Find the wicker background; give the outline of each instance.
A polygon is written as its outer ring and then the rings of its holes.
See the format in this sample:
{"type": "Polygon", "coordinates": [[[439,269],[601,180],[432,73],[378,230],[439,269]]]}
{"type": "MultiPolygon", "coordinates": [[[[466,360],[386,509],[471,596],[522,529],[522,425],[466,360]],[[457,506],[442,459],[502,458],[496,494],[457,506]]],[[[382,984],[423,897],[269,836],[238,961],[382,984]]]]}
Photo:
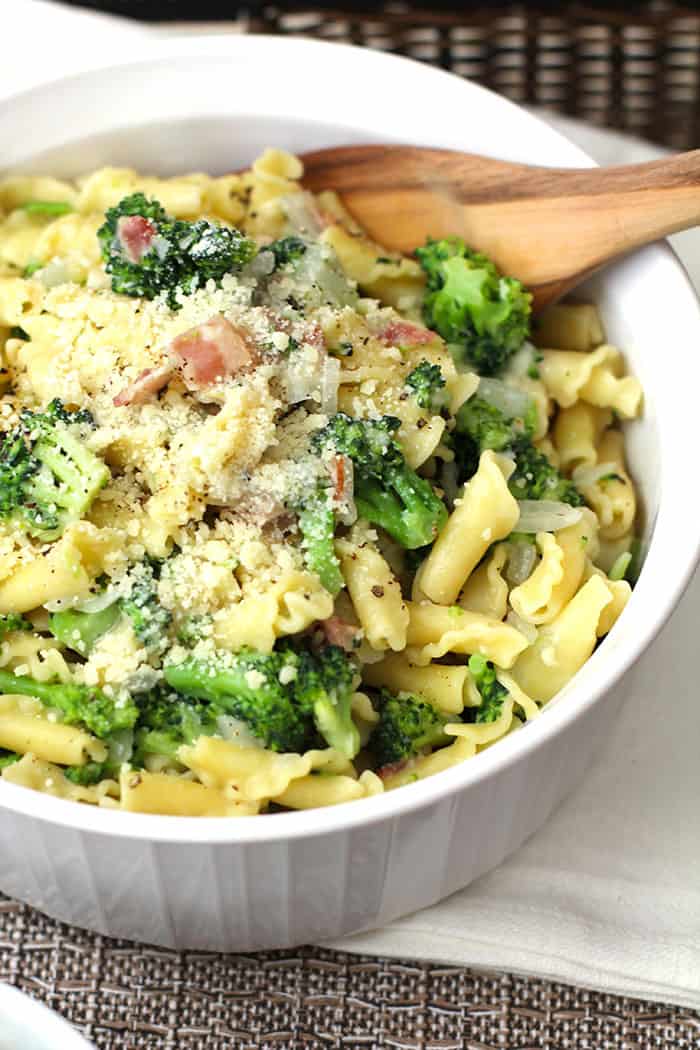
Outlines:
{"type": "Polygon", "coordinates": [[[393,51],[436,64],[474,79],[520,102],[539,105],[597,124],[633,133],[680,150],[700,145],[700,11],[697,1],[681,3],[662,0],[515,3],[496,0],[463,2],[381,3],[341,0],[329,4],[269,3],[257,0],[237,4],[231,0],[103,0],[71,0],[75,3],[151,20],[243,18],[255,32],[300,33],[393,51]]]}
{"type": "Polygon", "coordinates": [[[540,980],[408,961],[390,961],[311,948],[237,956],[171,952],[104,938],[59,924],[30,909],[0,896],[0,978],[35,996],[77,1025],[102,1050],[336,1050],[587,1050],[696,1050],[700,1045],[700,1013],[597,993],[540,980]]]}
{"type": "MultiPolygon", "coordinates": [[[[697,1050],[700,1046],[700,1013],[565,986],[542,980],[435,965],[346,955],[316,948],[238,956],[170,952],[112,940],[67,927],[0,895],[0,978],[33,995],[77,1025],[102,1050],[307,1050],[647,1050],[697,1050]]],[[[440,65],[477,80],[519,101],[538,104],[602,125],[627,130],[676,148],[700,145],[700,14],[696,4],[638,3],[465,3],[458,10],[420,9],[414,5],[338,3],[335,12],[293,4],[252,4],[245,14],[230,0],[198,0],[196,5],[169,0],[94,0],[89,6],[150,19],[196,18],[235,18],[254,31],[300,33],[387,49],[440,65]]]]}

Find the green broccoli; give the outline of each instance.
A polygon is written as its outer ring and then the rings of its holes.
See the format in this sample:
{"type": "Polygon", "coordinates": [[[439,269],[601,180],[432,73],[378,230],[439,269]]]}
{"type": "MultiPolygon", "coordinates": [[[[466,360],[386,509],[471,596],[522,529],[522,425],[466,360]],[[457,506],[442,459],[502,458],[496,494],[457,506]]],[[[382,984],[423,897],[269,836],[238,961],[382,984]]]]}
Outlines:
{"type": "Polygon", "coordinates": [[[52,613],[49,617],[49,628],[54,637],[64,645],[83,656],[87,656],[92,650],[99,639],[117,622],[121,614],[119,605],[116,601],[101,611],[91,613],[68,609],[52,613]]]}
{"type": "Polygon", "coordinates": [[[252,734],[262,740],[266,747],[278,752],[301,752],[313,742],[314,725],[325,741],[352,758],[360,745],[350,717],[350,703],[353,676],[352,665],[343,651],[330,646],[316,655],[305,649],[298,651],[290,643],[269,654],[246,650],[235,655],[223,654],[210,660],[187,659],[184,663],[166,666],[164,673],[166,684],[185,696],[202,699],[212,704],[219,710],[244,722],[252,734]]]}
{"type": "Polygon", "coordinates": [[[103,779],[109,776],[113,775],[114,771],[110,767],[108,762],[88,762],[83,765],[70,766],[63,769],[64,776],[74,784],[80,786],[91,786],[98,783],[103,779]]]}
{"type": "Polygon", "coordinates": [[[359,732],[352,719],[351,704],[354,667],[344,650],[337,646],[328,646],[314,654],[303,649],[298,652],[299,661],[296,678],[292,687],[295,700],[303,711],[311,714],[318,731],[327,744],[348,758],[353,758],[360,749],[359,732]]]}
{"type": "Polygon", "coordinates": [[[530,441],[514,446],[515,458],[515,470],[509,480],[509,487],[516,500],[548,500],[564,502],[576,507],[584,505],[584,499],[574,483],[563,477],[542,452],[541,453],[530,441]]]}
{"type": "Polygon", "coordinates": [[[371,733],[368,746],[378,768],[403,762],[428,748],[437,747],[449,741],[444,729],[450,718],[425,701],[412,694],[401,692],[394,694],[383,688],[379,693],[378,704],[379,721],[371,733]]]}
{"type": "Polygon", "coordinates": [[[427,545],[434,540],[447,519],[447,510],[428,480],[420,477],[407,465],[400,447],[392,437],[401,424],[397,418],[387,416],[372,420],[359,420],[338,412],[327,425],[312,436],[312,449],[321,454],[331,451],[349,456],[354,466],[354,491],[356,507],[361,516],[385,529],[404,548],[411,549],[427,545]]]}
{"type": "Polygon", "coordinates": [[[69,213],[74,210],[73,206],[67,201],[50,200],[29,200],[20,205],[21,209],[30,214],[51,217],[58,217],[69,213]]]}
{"type": "Polygon", "coordinates": [[[485,659],[481,654],[475,653],[470,656],[468,667],[481,697],[481,703],[476,712],[475,723],[488,723],[496,721],[501,716],[503,701],[508,695],[508,690],[498,682],[493,663],[485,659]]]}
{"type": "Polygon", "coordinates": [[[344,582],[334,547],[335,517],[329,487],[320,484],[314,494],[295,504],[299,526],[302,536],[302,546],[306,564],[309,570],[317,574],[323,587],[334,596],[343,588],[344,582]]]}
{"type": "Polygon", "coordinates": [[[179,309],[178,292],[187,296],[211,280],[219,283],[226,274],[237,271],[254,257],[257,251],[256,244],[235,229],[214,224],[206,220],[185,221],[169,217],[158,201],[148,199],[141,193],[135,193],[123,199],[106,213],[105,222],[97,234],[107,273],[111,275],[113,291],[127,295],[153,299],[164,293],[172,310],[179,309]]]}
{"type": "Polygon", "coordinates": [[[11,613],[0,616],[0,640],[1,642],[8,633],[19,631],[28,631],[33,629],[30,621],[20,614],[11,613]]]}
{"type": "Polygon", "coordinates": [[[306,253],[308,245],[304,240],[296,236],[288,236],[277,240],[265,246],[263,250],[272,253],[275,259],[275,268],[276,270],[290,263],[296,262],[302,255],[306,253]]]}
{"type": "Polygon", "coordinates": [[[0,771],[13,764],[21,758],[21,756],[15,752],[0,748],[0,771]]]}
{"type": "Polygon", "coordinates": [[[120,601],[121,610],[130,618],[135,634],[148,650],[158,651],[166,647],[168,641],[167,631],[172,619],[172,614],[159,603],[157,592],[157,582],[161,568],[157,561],[147,561],[136,567],[132,574],[132,584],[129,596],[120,601]]]}
{"type": "Polygon", "coordinates": [[[419,364],[408,376],[406,380],[406,385],[413,393],[420,408],[433,412],[439,412],[444,403],[445,394],[444,390],[446,383],[441,370],[437,364],[433,364],[426,360],[422,360],[419,364]]]}
{"type": "Polygon", "coordinates": [[[89,450],[83,440],[93,418],[85,411],[73,412],[65,409],[59,399],[54,399],[42,413],[24,410],[17,426],[3,436],[0,446],[0,518],[20,522],[31,533],[44,541],[56,540],[68,524],[81,518],[99,491],[110,479],[110,472],[106,464],[89,450]]]}
{"type": "Polygon", "coordinates": [[[62,713],[67,724],[83,724],[100,738],[107,737],[117,730],[134,727],[138,714],[138,709],[130,698],[123,700],[109,696],[98,689],[73,683],[51,682],[40,682],[25,676],[18,676],[0,668],[0,693],[24,695],[38,698],[46,707],[58,709],[62,713]]]}
{"type": "Polygon", "coordinates": [[[481,453],[487,449],[512,455],[515,463],[515,469],[509,480],[509,487],[515,499],[543,499],[566,502],[574,506],[581,506],[585,502],[574,483],[561,476],[544,454],[531,443],[536,421],[532,410],[522,418],[509,417],[496,407],[476,396],[464,403],[457,413],[455,430],[452,435],[460,480],[466,480],[475,473],[481,453]]]}
{"type": "Polygon", "coordinates": [[[192,744],[201,735],[212,735],[217,732],[217,716],[223,712],[217,706],[194,699],[155,692],[140,703],[140,713],[135,734],[135,752],[134,764],[140,765],[145,754],[155,754],[175,759],[180,746],[192,744]]]}
{"type": "Polygon", "coordinates": [[[501,276],[493,262],[485,256],[469,249],[459,237],[428,241],[425,246],[416,250],[416,255],[428,279],[423,307],[425,323],[445,339],[461,364],[476,368],[481,374],[492,375],[500,370],[528,337],[531,308],[531,297],[516,279],[501,276]]]}

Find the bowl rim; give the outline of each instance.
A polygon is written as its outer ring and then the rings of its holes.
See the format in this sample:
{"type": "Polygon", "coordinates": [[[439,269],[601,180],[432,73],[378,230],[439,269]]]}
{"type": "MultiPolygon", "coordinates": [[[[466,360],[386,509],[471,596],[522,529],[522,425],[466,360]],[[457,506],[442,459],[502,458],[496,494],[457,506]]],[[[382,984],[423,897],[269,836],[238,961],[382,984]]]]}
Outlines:
{"type": "MultiPolygon", "coordinates": [[[[24,1039],[31,1037],[41,1036],[43,1040],[50,1038],[53,1046],[61,1045],[62,1050],[91,1050],[92,1046],[76,1028],[60,1014],[29,994],[5,981],[0,981],[0,1022],[3,1016],[22,1019],[20,1036],[24,1039]]],[[[51,1045],[46,1041],[45,1046],[51,1045]]]]}
{"type": "MultiPolygon", "coordinates": [[[[172,843],[234,845],[255,842],[280,842],[302,838],[313,838],[375,824],[421,810],[466,790],[475,782],[485,782],[531,754],[576,721],[614,687],[660,631],[690,581],[700,555],[700,533],[697,538],[685,537],[685,546],[679,541],[673,555],[678,571],[663,594],[655,591],[652,612],[637,637],[619,649],[614,667],[604,669],[583,694],[548,706],[534,724],[538,728],[513,734],[471,760],[396,791],[325,808],[228,820],[218,817],[185,817],[132,813],[80,804],[0,781],[0,807],[48,823],[112,837],[172,843]]],[[[214,59],[230,62],[240,50],[258,49],[296,53],[296,61],[332,54],[334,62],[362,63],[364,73],[372,63],[387,77],[392,70],[424,79],[428,88],[432,83],[482,99],[512,115],[524,129],[545,137],[560,153],[559,166],[597,166],[588,154],[535,114],[469,80],[412,59],[355,46],[307,38],[248,34],[244,35],[148,39],[122,62],[93,65],[81,72],[54,79],[0,100],[0,119],[9,105],[28,104],[62,87],[131,70],[146,62],[150,66],[180,61],[193,63],[214,59]]],[[[634,256],[646,253],[649,260],[664,261],[686,298],[700,333],[700,306],[689,276],[673,250],[665,241],[640,250],[634,256]]],[[[662,499],[643,570],[628,607],[637,609],[650,586],[650,559],[658,550],[658,521],[664,505],[662,499]]],[[[600,654],[607,656],[607,638],[587,662],[600,661],[600,654]]],[[[564,692],[576,692],[576,675],[564,692]]],[[[661,492],[664,497],[667,477],[662,471],[661,492]]]]}

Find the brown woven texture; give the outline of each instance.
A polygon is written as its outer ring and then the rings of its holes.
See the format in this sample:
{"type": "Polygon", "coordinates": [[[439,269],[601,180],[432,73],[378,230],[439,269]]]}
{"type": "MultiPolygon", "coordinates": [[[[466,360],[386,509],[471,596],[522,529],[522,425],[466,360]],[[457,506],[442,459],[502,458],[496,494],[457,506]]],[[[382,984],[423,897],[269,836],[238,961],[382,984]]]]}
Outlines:
{"type": "Polygon", "coordinates": [[[697,3],[646,2],[624,3],[506,3],[494,0],[489,3],[461,3],[447,10],[445,5],[339,3],[335,11],[297,3],[261,4],[249,27],[258,32],[303,34],[382,49],[420,59],[473,79],[521,103],[540,105],[599,125],[623,130],[678,149],[700,146],[700,11],[697,3]]]}
{"type": "Polygon", "coordinates": [[[696,1050],[700,1045],[700,1013],[585,990],[538,979],[431,964],[370,958],[310,947],[242,956],[165,951],[101,937],[58,923],[33,910],[0,896],[0,978],[33,995],[74,1023],[100,1050],[230,1050],[280,1050],[489,1050],[696,1050]]]}

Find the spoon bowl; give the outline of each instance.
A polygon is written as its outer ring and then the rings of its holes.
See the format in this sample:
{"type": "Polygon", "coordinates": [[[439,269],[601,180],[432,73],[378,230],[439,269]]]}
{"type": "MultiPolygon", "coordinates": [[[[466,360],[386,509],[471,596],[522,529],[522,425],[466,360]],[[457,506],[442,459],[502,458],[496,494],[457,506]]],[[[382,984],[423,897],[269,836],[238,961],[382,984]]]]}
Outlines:
{"type": "Polygon", "coordinates": [[[398,145],[349,145],[303,154],[305,186],[312,191],[335,189],[354,218],[379,243],[390,250],[410,253],[428,237],[462,236],[470,246],[492,257],[502,272],[518,278],[533,293],[533,308],[540,309],[564,295],[600,266],[640,246],[700,222],[700,150],[649,163],[608,168],[560,169],[519,164],[450,150],[398,145]]]}

